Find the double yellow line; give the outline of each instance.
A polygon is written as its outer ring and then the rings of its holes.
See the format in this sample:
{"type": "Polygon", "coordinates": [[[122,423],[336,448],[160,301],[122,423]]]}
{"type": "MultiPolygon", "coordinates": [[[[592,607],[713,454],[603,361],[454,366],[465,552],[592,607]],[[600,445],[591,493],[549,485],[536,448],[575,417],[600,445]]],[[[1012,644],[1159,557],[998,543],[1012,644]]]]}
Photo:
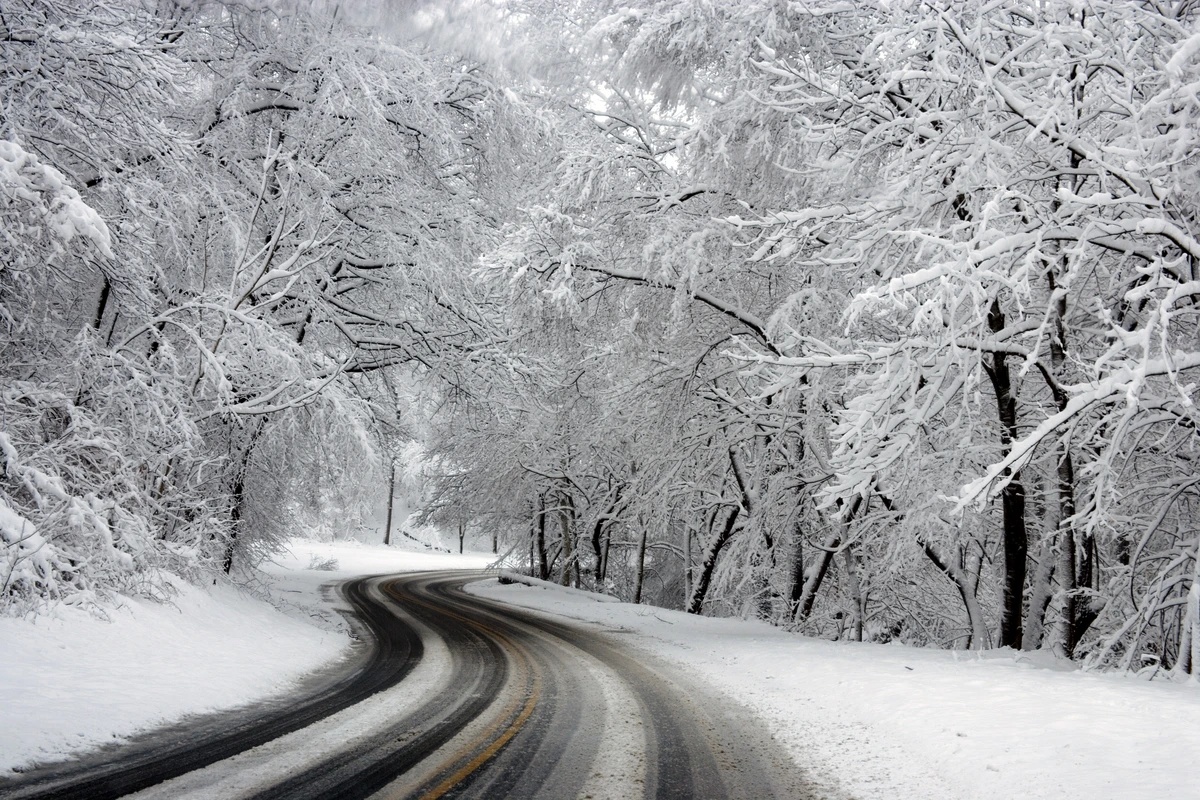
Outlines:
{"type": "MultiPolygon", "coordinates": [[[[516,696],[493,723],[450,757],[435,771],[435,775],[443,773],[472,754],[471,759],[418,797],[422,800],[438,800],[481,767],[498,752],[521,730],[532,714],[539,701],[542,685],[541,674],[527,649],[496,629],[482,622],[430,604],[410,596],[403,600],[415,603],[435,612],[458,620],[500,643],[515,659],[518,673],[524,676],[524,683],[527,687],[523,705],[521,695],[516,696]]],[[[402,599],[397,593],[389,592],[397,600],[402,599]]]]}

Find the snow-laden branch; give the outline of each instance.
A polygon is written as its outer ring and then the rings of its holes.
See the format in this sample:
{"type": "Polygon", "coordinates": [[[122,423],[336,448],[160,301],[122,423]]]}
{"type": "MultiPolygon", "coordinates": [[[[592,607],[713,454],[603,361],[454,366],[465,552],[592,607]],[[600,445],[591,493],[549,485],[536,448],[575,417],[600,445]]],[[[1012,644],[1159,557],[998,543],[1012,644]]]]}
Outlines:
{"type": "Polygon", "coordinates": [[[1137,407],[1137,392],[1147,378],[1169,375],[1174,376],[1181,371],[1200,367],[1200,353],[1177,352],[1171,358],[1151,359],[1115,370],[1104,379],[1085,390],[1070,386],[1062,388],[1073,393],[1064,409],[1046,418],[1028,435],[1013,443],[1010,452],[1002,460],[991,465],[983,476],[963,486],[954,500],[959,511],[974,501],[980,501],[996,494],[1004,484],[1004,477],[1020,469],[1027,463],[1038,446],[1068,426],[1073,419],[1096,406],[1115,403],[1124,397],[1132,409],[1137,407]]]}

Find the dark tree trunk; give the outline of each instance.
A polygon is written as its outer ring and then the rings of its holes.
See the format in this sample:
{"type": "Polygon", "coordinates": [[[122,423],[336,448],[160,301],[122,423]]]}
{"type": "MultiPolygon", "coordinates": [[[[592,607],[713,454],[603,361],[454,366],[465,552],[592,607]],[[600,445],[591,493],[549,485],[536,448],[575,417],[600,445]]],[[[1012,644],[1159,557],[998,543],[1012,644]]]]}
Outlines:
{"type": "Polygon", "coordinates": [[[539,570],[538,577],[542,580],[548,580],[550,572],[547,557],[545,538],[546,521],[545,496],[540,495],[536,525],[536,545],[538,556],[538,564],[539,570]]]}
{"type": "MultiPolygon", "coordinates": [[[[1002,590],[1000,645],[1021,649],[1023,595],[1026,578],[1027,538],[1025,519],[1025,491],[1018,472],[1003,475],[1008,481],[1001,493],[1004,564],[1004,575],[1002,590]]],[[[1017,435],[1017,410],[1006,353],[992,353],[992,365],[984,365],[996,394],[998,415],[1001,425],[1002,454],[1007,455],[1017,435]]],[[[991,331],[997,333],[1005,328],[1005,320],[998,299],[994,299],[989,310],[988,321],[991,331]]]]}
{"type": "Polygon", "coordinates": [[[683,604],[685,611],[691,596],[692,582],[691,568],[692,566],[692,529],[685,524],[683,527],[683,563],[682,567],[683,577],[683,604]]]}
{"type": "Polygon", "coordinates": [[[609,563],[612,534],[611,526],[605,528],[603,543],[602,555],[599,579],[602,582],[606,580],[609,567],[609,563]]]}
{"type": "Polygon", "coordinates": [[[722,529],[707,546],[700,567],[700,571],[687,609],[688,613],[697,614],[701,613],[703,603],[709,587],[714,569],[721,551],[731,538],[741,511],[741,506],[734,506],[730,512],[722,529]]]}
{"type": "Polygon", "coordinates": [[[640,604],[642,600],[646,548],[647,540],[647,530],[645,525],[641,525],[641,530],[637,552],[637,558],[633,604],[640,604]]]}
{"type": "Polygon", "coordinates": [[[598,518],[593,527],[590,540],[594,558],[594,581],[597,586],[603,579],[602,570],[603,564],[602,541],[602,537],[604,522],[603,518],[598,518]]]}
{"type": "Polygon", "coordinates": [[[104,276],[100,295],[98,301],[92,327],[99,333],[101,327],[110,295],[111,290],[111,286],[107,276],[104,276]]]}
{"type": "Polygon", "coordinates": [[[252,429],[247,444],[238,459],[231,487],[231,497],[232,505],[230,514],[231,524],[231,532],[225,546],[223,561],[224,573],[229,574],[232,569],[236,544],[241,532],[244,516],[246,478],[250,462],[257,443],[265,427],[265,423],[263,417],[255,417],[251,423],[252,429]]]}
{"type": "Polygon", "coordinates": [[[388,485],[389,491],[388,495],[387,512],[384,544],[390,546],[390,541],[392,525],[394,499],[395,477],[395,464],[393,460],[391,465],[388,485]]]}

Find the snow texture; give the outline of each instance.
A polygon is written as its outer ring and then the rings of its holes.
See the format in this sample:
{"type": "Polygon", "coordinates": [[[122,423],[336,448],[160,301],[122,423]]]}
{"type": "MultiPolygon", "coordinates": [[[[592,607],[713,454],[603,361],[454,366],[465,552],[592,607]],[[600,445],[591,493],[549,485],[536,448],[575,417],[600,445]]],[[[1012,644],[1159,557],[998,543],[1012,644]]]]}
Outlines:
{"type": "MultiPolygon", "coordinates": [[[[1048,798],[1200,799],[1194,765],[1200,761],[1200,691],[1194,683],[1149,682],[1114,674],[1086,674],[1036,655],[999,651],[980,654],[813,640],[756,622],[698,617],[535,582],[535,586],[473,583],[471,592],[622,633],[619,639],[681,666],[755,712],[830,798],[1048,798]]],[[[303,674],[342,656],[349,641],[327,585],[357,575],[402,571],[486,567],[491,555],[457,555],[346,543],[297,542],[269,570],[284,611],[227,587],[177,586],[179,593],[169,604],[127,599],[104,620],[63,604],[48,618],[0,620],[0,681],[7,699],[0,707],[0,775],[33,762],[59,759],[186,716],[248,703],[286,690],[303,674]],[[336,570],[309,568],[334,559],[336,570]]]]}
{"type": "Polygon", "coordinates": [[[100,215],[83,200],[78,192],[56,168],[42,162],[15,142],[0,139],[0,191],[9,202],[19,198],[42,210],[43,219],[55,236],[67,243],[78,234],[87,238],[107,257],[114,257],[110,232],[100,215]]]}
{"type": "Polygon", "coordinates": [[[197,587],[173,580],[177,595],[163,603],[124,597],[118,607],[106,609],[107,620],[64,603],[53,606],[50,614],[29,619],[0,618],[0,684],[4,689],[4,702],[0,704],[0,777],[35,763],[57,761],[191,715],[232,708],[287,691],[300,677],[343,656],[350,643],[346,625],[330,605],[337,598],[322,586],[361,574],[485,566],[492,556],[456,556],[343,543],[293,542],[288,554],[268,569],[282,610],[228,586],[197,587]],[[309,570],[314,558],[339,562],[336,570],[309,570]]]}
{"type": "Polygon", "coordinates": [[[1194,683],[1149,682],[1116,674],[1083,673],[1042,656],[1005,650],[969,654],[898,646],[813,640],[754,621],[708,618],[561,590],[553,586],[503,585],[492,581],[473,584],[467,590],[488,598],[621,631],[621,640],[690,670],[754,712],[830,797],[888,800],[895,798],[1006,800],[1017,797],[1062,800],[1200,798],[1196,766],[1200,761],[1200,688],[1194,683]]]}

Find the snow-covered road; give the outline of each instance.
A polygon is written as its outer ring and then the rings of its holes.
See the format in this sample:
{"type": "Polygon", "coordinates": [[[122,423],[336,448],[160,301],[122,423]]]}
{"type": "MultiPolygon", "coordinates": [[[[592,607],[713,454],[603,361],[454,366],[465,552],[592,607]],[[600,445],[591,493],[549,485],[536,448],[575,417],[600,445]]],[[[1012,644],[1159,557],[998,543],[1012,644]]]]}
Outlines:
{"type": "Polygon", "coordinates": [[[250,798],[257,800],[361,800],[368,797],[516,797],[549,800],[566,797],[623,798],[816,798],[781,747],[762,732],[760,723],[735,704],[714,697],[682,671],[581,625],[567,624],[462,593],[462,585],[479,580],[477,571],[456,571],[357,579],[341,588],[374,644],[328,691],[324,682],[280,708],[271,705],[206,720],[57,772],[36,771],[0,789],[14,800],[135,797],[155,799],[250,798]]]}
{"type": "MultiPolygon", "coordinates": [[[[804,772],[815,797],[894,798],[1200,798],[1193,767],[1200,760],[1200,686],[1082,673],[1025,654],[1000,652],[978,655],[880,645],[813,641],[759,623],[697,617],[550,586],[500,585],[492,578],[468,588],[485,600],[519,606],[551,626],[566,622],[600,647],[612,645],[632,659],[664,664],[691,697],[713,697],[746,715],[804,772]]],[[[364,574],[417,569],[479,568],[488,560],[354,545],[298,543],[275,570],[276,594],[286,598],[287,615],[228,589],[182,588],[172,606],[129,601],[103,620],[62,610],[51,621],[0,620],[0,676],[7,702],[0,704],[0,755],[5,769],[73,754],[191,714],[248,703],[291,690],[306,673],[346,657],[350,640],[334,608],[339,604],[322,585],[364,574]],[[337,572],[307,570],[313,556],[339,559],[337,572]]],[[[240,767],[177,783],[175,796],[241,797],[299,769],[445,688],[451,658],[437,651],[437,637],[424,637],[427,658],[401,685],[404,691],[348,708],[322,735],[290,740],[240,756],[240,767]]],[[[603,660],[584,655],[590,677],[576,682],[581,702],[609,709],[610,728],[589,743],[612,776],[585,786],[588,792],[622,786],[630,774],[649,776],[642,762],[650,748],[636,748],[641,723],[615,734],[626,715],[611,710],[647,704],[603,660]]]]}
{"type": "Polygon", "coordinates": [[[971,653],[809,639],[754,621],[706,618],[652,607],[610,602],[606,598],[553,586],[501,585],[492,580],[468,588],[481,596],[612,631],[637,648],[680,667],[754,713],[828,797],[852,796],[861,800],[890,800],[894,798],[1005,800],[1018,797],[1048,800],[1199,800],[1200,791],[1200,685],[1145,680],[1124,675],[1086,674],[1040,655],[1005,651],[971,653]]]}

